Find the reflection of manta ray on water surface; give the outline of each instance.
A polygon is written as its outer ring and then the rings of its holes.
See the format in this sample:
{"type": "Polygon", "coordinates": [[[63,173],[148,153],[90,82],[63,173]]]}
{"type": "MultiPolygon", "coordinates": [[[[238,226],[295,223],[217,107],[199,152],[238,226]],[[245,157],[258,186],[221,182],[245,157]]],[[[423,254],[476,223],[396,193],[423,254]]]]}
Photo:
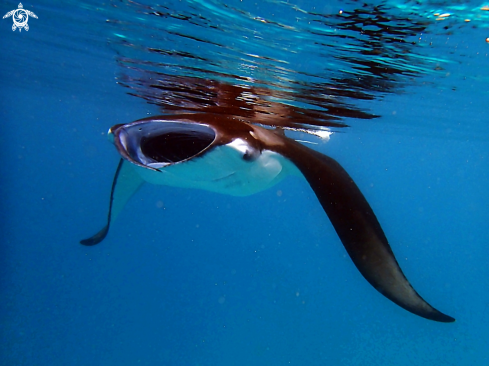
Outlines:
{"type": "MultiPolygon", "coordinates": [[[[150,183],[189,188],[197,188],[237,196],[247,196],[271,187],[290,174],[303,176],[312,188],[353,262],[366,280],[382,294],[406,310],[425,318],[442,322],[454,322],[453,318],[436,310],[420,297],[407,280],[398,264],[382,229],[373,211],[358,187],[337,161],[284,136],[282,129],[271,130],[254,124],[257,120],[256,115],[242,116],[215,113],[219,107],[204,112],[192,111],[147,118],[127,124],[113,126],[110,130],[110,136],[122,157],[113,181],[107,225],[99,232],[90,238],[80,241],[85,245],[90,246],[101,242],[107,235],[109,228],[128,200],[145,181],[150,183]]],[[[262,125],[273,125],[269,120],[265,123],[259,119],[262,125]]]]}

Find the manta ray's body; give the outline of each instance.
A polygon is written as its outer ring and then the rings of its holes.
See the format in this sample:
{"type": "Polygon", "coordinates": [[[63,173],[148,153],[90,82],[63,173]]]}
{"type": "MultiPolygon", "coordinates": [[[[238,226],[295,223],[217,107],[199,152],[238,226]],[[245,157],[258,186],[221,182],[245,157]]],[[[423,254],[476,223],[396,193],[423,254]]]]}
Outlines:
{"type": "Polygon", "coordinates": [[[454,322],[453,318],[436,310],[420,297],[407,280],[398,264],[382,229],[368,202],[346,171],[335,160],[271,130],[265,129],[233,117],[207,113],[183,113],[178,115],[152,117],[124,125],[115,125],[110,131],[115,145],[122,157],[113,182],[107,225],[99,233],[80,242],[85,245],[95,245],[104,239],[110,226],[127,201],[143,182],[181,187],[196,188],[237,196],[246,196],[269,188],[288,175],[301,175],[307,180],[332,223],[340,239],[356,267],[370,284],[385,296],[408,311],[428,319],[443,322],[454,322]]]}

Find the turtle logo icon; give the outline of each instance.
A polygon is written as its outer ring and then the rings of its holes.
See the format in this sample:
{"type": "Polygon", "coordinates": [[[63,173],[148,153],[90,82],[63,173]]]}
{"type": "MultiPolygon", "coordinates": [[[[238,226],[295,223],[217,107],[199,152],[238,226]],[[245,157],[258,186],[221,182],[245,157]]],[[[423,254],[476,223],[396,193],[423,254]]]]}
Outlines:
{"type": "Polygon", "coordinates": [[[28,10],[23,9],[23,5],[19,2],[18,8],[9,12],[3,16],[3,19],[12,16],[13,20],[12,30],[14,31],[18,28],[20,33],[22,28],[24,28],[27,32],[29,29],[29,27],[27,23],[28,21],[29,16],[31,16],[37,19],[39,17],[32,12],[28,10]]]}

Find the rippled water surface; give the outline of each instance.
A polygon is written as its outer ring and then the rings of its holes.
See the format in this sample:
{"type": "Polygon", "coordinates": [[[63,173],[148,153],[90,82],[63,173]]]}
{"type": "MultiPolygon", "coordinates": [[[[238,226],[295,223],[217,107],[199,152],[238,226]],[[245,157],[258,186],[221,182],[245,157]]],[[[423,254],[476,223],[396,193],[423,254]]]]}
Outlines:
{"type": "MultiPolygon", "coordinates": [[[[200,1],[159,2],[113,1],[103,3],[70,1],[22,3],[39,18],[28,17],[29,30],[12,31],[12,17],[0,21],[2,183],[1,316],[0,365],[379,365],[484,365],[489,361],[487,240],[489,168],[489,3],[426,1],[200,1]],[[338,160],[352,176],[372,206],[407,277],[420,294],[434,306],[458,319],[454,324],[440,324],[416,317],[381,297],[356,271],[307,182],[293,177],[266,191],[243,199],[183,188],[144,186],[128,204],[104,242],[94,247],[79,246],[78,242],[104,224],[112,179],[119,157],[105,135],[109,127],[151,115],[177,113],[181,111],[200,111],[234,116],[263,127],[284,130],[286,135],[338,160]]],[[[17,2],[5,1],[0,4],[3,15],[18,7],[17,2]]]]}

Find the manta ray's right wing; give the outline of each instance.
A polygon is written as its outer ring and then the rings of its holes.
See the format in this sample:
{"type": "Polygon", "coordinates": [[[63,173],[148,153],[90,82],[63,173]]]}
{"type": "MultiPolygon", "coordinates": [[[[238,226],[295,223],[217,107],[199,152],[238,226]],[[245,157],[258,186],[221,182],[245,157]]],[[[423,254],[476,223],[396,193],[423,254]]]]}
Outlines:
{"type": "Polygon", "coordinates": [[[131,165],[132,164],[121,158],[113,180],[110,198],[107,222],[107,225],[96,234],[89,238],[80,241],[81,244],[88,246],[92,246],[101,242],[107,235],[110,225],[117,217],[127,202],[141,186],[144,182],[144,181],[131,165]]]}
{"type": "Polygon", "coordinates": [[[426,302],[414,289],[406,278],[397,262],[385,235],[373,211],[360,190],[349,175],[336,160],[310,149],[290,139],[283,138],[284,145],[278,148],[283,155],[288,157],[298,168],[306,178],[330,220],[351,259],[366,280],[383,295],[406,310],[425,318],[441,322],[453,322],[455,319],[438,311],[426,302]]]}

